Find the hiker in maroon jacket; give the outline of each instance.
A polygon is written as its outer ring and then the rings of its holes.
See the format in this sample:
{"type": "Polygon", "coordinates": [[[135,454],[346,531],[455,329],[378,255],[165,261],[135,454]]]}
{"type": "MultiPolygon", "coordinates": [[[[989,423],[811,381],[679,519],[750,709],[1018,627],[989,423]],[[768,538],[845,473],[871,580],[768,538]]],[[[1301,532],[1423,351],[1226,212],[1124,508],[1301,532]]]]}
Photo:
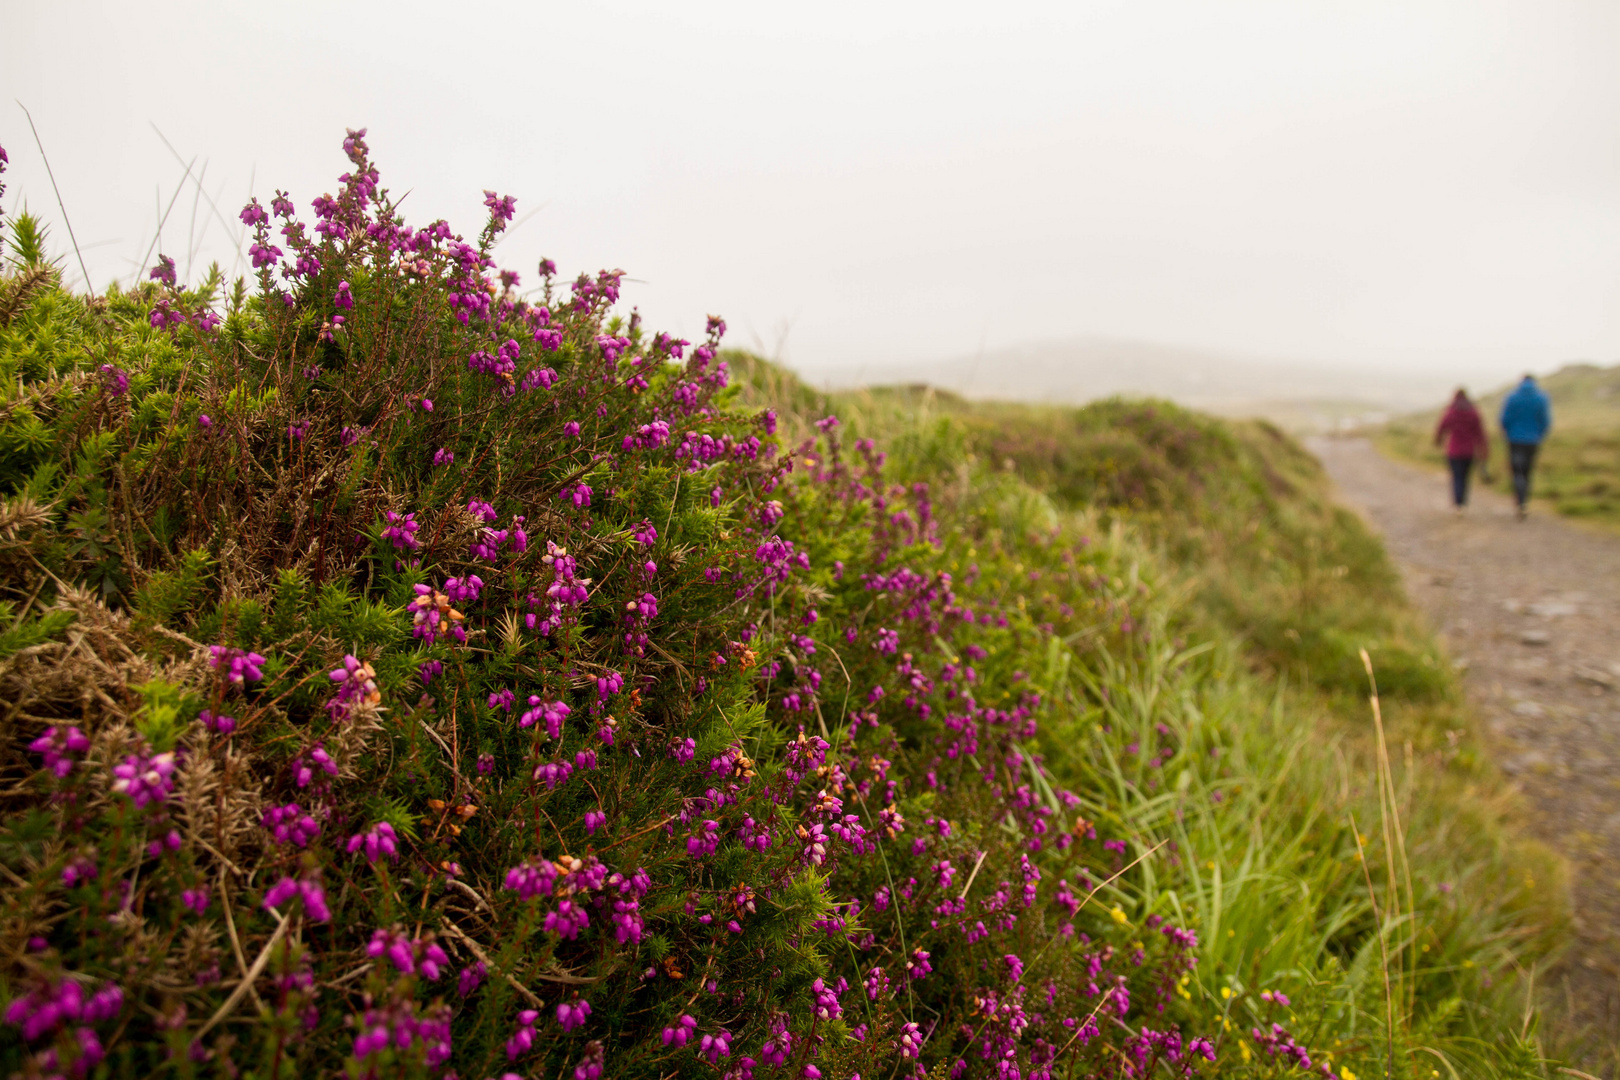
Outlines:
{"type": "Polygon", "coordinates": [[[1460,511],[1466,506],[1470,473],[1476,459],[1483,469],[1488,453],[1488,443],[1485,426],[1478,411],[1463,389],[1459,389],[1452,402],[1443,415],[1436,430],[1434,441],[1438,446],[1445,437],[1445,450],[1451,471],[1454,506],[1460,511]]]}

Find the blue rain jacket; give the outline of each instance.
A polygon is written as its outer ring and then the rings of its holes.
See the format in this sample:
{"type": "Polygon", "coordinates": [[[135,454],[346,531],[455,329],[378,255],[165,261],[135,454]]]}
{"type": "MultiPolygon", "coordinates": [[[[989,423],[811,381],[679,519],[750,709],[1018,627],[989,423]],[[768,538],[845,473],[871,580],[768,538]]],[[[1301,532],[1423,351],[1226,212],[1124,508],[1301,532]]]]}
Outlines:
{"type": "Polygon", "coordinates": [[[1500,418],[1500,423],[1508,442],[1515,443],[1540,444],[1551,426],[1551,412],[1549,398],[1532,379],[1526,378],[1503,402],[1500,418]]]}

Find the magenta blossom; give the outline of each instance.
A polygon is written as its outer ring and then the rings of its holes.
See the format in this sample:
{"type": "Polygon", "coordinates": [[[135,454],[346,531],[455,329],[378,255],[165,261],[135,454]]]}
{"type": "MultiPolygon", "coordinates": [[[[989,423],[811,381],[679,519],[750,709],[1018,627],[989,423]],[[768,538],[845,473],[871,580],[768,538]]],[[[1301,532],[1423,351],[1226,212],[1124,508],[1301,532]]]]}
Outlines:
{"type": "Polygon", "coordinates": [[[397,861],[398,855],[397,835],[392,825],[386,822],[379,822],[366,832],[353,835],[347,843],[346,850],[351,854],[363,851],[369,863],[374,864],[384,858],[391,862],[397,861]]]}
{"type": "Polygon", "coordinates": [[[587,1001],[582,999],[571,1003],[565,1002],[558,1005],[556,1010],[557,1020],[565,1033],[585,1023],[591,1014],[591,1007],[587,1001]]]}
{"type": "Polygon", "coordinates": [[[330,911],[326,904],[322,887],[315,881],[287,876],[282,878],[266,892],[262,905],[267,911],[296,898],[301,899],[306,917],[314,922],[324,922],[330,919],[330,911]]]}
{"type": "Polygon", "coordinates": [[[60,778],[64,778],[71,772],[74,762],[72,755],[82,754],[90,748],[89,740],[77,726],[61,728],[52,725],[40,736],[30,743],[29,749],[43,757],[45,768],[60,778]]]}
{"type": "Polygon", "coordinates": [[[257,682],[263,679],[262,665],[266,664],[266,657],[255,652],[246,652],[236,648],[214,645],[209,647],[211,652],[210,665],[224,672],[228,681],[238,686],[242,686],[249,682],[257,682]]]}
{"type": "Polygon", "coordinates": [[[176,757],[173,751],[149,756],[135,754],[129,755],[113,769],[114,781],[112,787],[114,792],[128,796],[137,808],[143,808],[150,804],[164,802],[173,788],[176,757]]]}

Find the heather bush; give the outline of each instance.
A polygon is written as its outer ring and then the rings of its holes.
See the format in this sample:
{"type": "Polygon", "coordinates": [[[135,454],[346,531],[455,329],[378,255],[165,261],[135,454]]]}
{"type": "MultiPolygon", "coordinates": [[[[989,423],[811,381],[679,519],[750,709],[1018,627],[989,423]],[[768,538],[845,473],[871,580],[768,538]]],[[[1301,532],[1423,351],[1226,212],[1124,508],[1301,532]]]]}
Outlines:
{"type": "MultiPolygon", "coordinates": [[[[802,446],[780,447],[774,412],[736,407],[716,317],[695,346],[618,313],[619,271],[559,282],[547,261],[532,292],[489,257],[514,201],[487,192],[488,223],[469,241],[443,223],[406,226],[357,132],[349,133],[350,167],[305,223],[286,194],[244,208],[256,281],[183,283],[162,255],[140,287],[86,299],[62,291],[26,218],[11,223],[14,266],[0,291],[0,765],[3,769],[0,1070],[24,1075],[673,1076],[1185,1076],[1207,1067],[1229,1022],[1192,1002],[1197,933],[1151,885],[1144,839],[1088,809],[1109,796],[1065,791],[1038,751],[1048,706],[1029,662],[1062,651],[1062,636],[1139,649],[1116,552],[1064,548],[1063,571],[1091,591],[1085,605],[1010,596],[944,539],[930,487],[891,476],[876,445],[844,446],[833,416],[802,446]]],[[[1331,1070],[1282,1025],[1255,1029],[1256,1068],[1331,1070]]],[[[1012,495],[994,504],[1010,534],[1028,535],[1042,504],[1012,495]]],[[[1165,727],[1154,756],[1203,752],[1165,727]]],[[[1269,996],[1257,1017],[1292,1022],[1269,996]]]]}

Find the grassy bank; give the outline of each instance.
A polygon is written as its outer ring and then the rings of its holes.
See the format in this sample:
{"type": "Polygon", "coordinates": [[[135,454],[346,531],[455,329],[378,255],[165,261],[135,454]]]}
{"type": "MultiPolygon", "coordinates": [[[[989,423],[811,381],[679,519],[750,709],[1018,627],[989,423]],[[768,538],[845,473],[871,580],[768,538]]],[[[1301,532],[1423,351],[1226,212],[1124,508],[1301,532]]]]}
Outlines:
{"type": "MultiPolygon", "coordinates": [[[[1560,514],[1611,527],[1620,527],[1620,368],[1580,364],[1568,366],[1539,381],[1552,400],[1555,424],[1538,457],[1533,482],[1533,496],[1537,503],[1560,514]]],[[[1438,410],[1392,419],[1378,435],[1379,446],[1394,456],[1443,469],[1444,452],[1433,445],[1433,432],[1439,416],[1438,410]]],[[[1511,493],[1504,446],[1496,421],[1508,386],[1478,400],[1492,439],[1491,479],[1486,486],[1504,493],[1511,493]]]]}
{"type": "Polygon", "coordinates": [[[1454,678],[1404,597],[1387,555],[1358,519],[1330,503],[1320,466],[1294,442],[1266,423],[1225,423],[1161,403],[1106,402],[1076,410],[975,404],[917,388],[818,397],[773,369],[754,370],[761,397],[790,404],[802,419],[833,411],[959,504],[964,532],[948,541],[961,565],[996,550],[1005,591],[1056,625],[1039,679],[1061,705],[1041,744],[1055,775],[1090,796],[1087,812],[1131,837],[1134,852],[1168,839],[1136,901],[1186,912],[1204,940],[1199,969],[1183,990],[1188,1007],[1229,1017],[1236,1041],[1267,1016],[1259,989],[1284,989],[1295,1013],[1355,1076],[1382,1075],[1393,1033],[1396,1075],[1531,1076],[1544,1049],[1526,1010],[1525,974],[1559,942],[1563,918],[1561,865],[1503,824],[1510,810],[1482,756],[1454,678]],[[1108,603],[1096,607],[1095,584],[1065,574],[1065,552],[1101,548],[1108,603]],[[1364,648],[1379,674],[1382,740],[1368,708],[1364,648]],[[1100,624],[1136,627],[1118,644],[1098,638],[1100,624]]]}

